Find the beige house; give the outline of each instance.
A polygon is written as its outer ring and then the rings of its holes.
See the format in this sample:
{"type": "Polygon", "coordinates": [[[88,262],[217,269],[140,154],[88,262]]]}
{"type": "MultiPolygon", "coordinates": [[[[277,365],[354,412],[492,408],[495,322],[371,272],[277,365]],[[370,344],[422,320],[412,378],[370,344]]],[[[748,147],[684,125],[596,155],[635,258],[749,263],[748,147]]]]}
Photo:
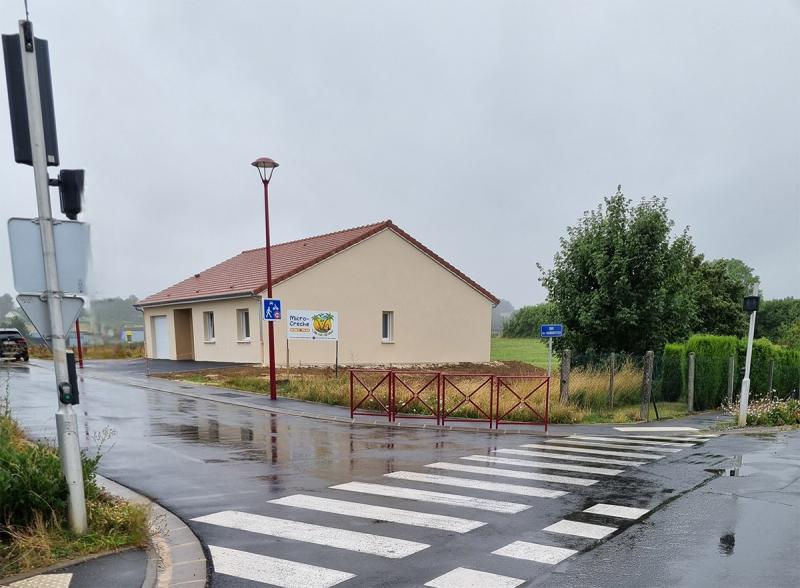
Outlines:
{"type": "MultiPolygon", "coordinates": [[[[496,297],[392,223],[388,221],[272,246],[273,297],[281,299],[284,318],[289,310],[331,311],[338,314],[338,361],[345,365],[359,365],[490,361],[491,308],[499,301],[496,297]]],[[[137,305],[144,311],[146,351],[149,358],[267,364],[267,323],[262,320],[262,295],[266,296],[266,271],[265,248],[249,250],[148,297],[137,305]]],[[[275,321],[276,365],[298,365],[328,365],[336,361],[336,341],[290,339],[287,347],[287,320],[275,321]]]]}

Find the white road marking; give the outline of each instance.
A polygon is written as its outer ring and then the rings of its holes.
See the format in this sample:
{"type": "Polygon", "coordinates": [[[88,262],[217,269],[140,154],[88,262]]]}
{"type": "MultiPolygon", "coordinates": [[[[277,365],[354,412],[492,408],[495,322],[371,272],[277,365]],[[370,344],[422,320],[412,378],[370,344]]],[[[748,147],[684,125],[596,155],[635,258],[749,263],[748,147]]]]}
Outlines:
{"type": "Polygon", "coordinates": [[[647,440],[654,440],[669,441],[686,446],[690,444],[707,442],[710,439],[696,436],[667,436],[645,435],[632,435],[624,437],[632,441],[647,440]]]}
{"type": "Polygon", "coordinates": [[[524,583],[526,580],[459,567],[426,583],[424,586],[435,588],[514,588],[524,583]]]}
{"type": "Polygon", "coordinates": [[[424,466],[430,468],[471,473],[520,479],[533,480],[587,486],[595,484],[598,480],[575,477],[562,476],[496,468],[479,466],[474,466],[456,463],[438,462],[424,466]]]}
{"type": "Polygon", "coordinates": [[[660,459],[665,456],[660,455],[646,454],[633,452],[604,450],[573,447],[569,446],[546,445],[532,444],[525,444],[520,447],[534,448],[544,450],[552,450],[568,452],[604,455],[610,455],[622,457],[627,457],[643,459],[660,459]]]}
{"type": "Polygon", "coordinates": [[[577,553],[575,550],[540,544],[521,541],[516,541],[491,553],[498,555],[519,559],[534,561],[540,563],[554,565],[577,553]]]}
{"type": "Polygon", "coordinates": [[[545,528],[544,527],[543,531],[576,536],[594,539],[600,539],[614,532],[618,528],[563,519],[545,528]]]}
{"type": "Polygon", "coordinates": [[[317,566],[216,546],[208,545],[212,558],[215,572],[248,580],[278,586],[282,588],[328,588],[352,578],[354,574],[317,566]]]}
{"type": "Polygon", "coordinates": [[[563,445],[579,445],[583,446],[619,449],[660,452],[675,453],[681,451],[681,449],[669,447],[664,447],[660,446],[656,447],[636,445],[624,445],[604,442],[588,441],[577,439],[560,439],[551,441],[544,441],[547,443],[563,445]]]}
{"type": "Polygon", "coordinates": [[[542,462],[510,458],[477,455],[473,455],[460,458],[465,460],[478,461],[508,465],[513,465],[544,469],[550,469],[574,472],[595,474],[602,475],[617,475],[623,472],[623,470],[565,464],[542,462]]]}
{"type": "Polygon", "coordinates": [[[72,573],[56,573],[54,574],[41,574],[9,584],[9,588],[69,588],[73,575],[72,573]]]}
{"type": "Polygon", "coordinates": [[[567,461],[574,461],[592,463],[598,463],[611,465],[640,466],[647,462],[640,462],[608,458],[603,458],[588,456],[563,454],[557,453],[549,453],[517,449],[497,449],[492,452],[505,454],[526,456],[539,457],[551,459],[559,459],[567,461]]]}
{"type": "Polygon", "coordinates": [[[693,432],[697,432],[698,428],[674,426],[673,427],[665,426],[644,426],[646,427],[638,426],[627,426],[625,427],[614,427],[614,429],[623,432],[641,432],[645,433],[650,432],[667,432],[671,431],[676,432],[685,432],[689,431],[693,432]]]}
{"type": "Polygon", "coordinates": [[[404,471],[400,471],[383,475],[391,478],[469,488],[543,498],[556,498],[566,494],[568,492],[535,487],[455,477],[404,471]]]}
{"type": "Polygon", "coordinates": [[[694,446],[693,444],[681,443],[674,443],[662,441],[641,440],[631,437],[610,437],[571,435],[569,439],[580,439],[602,441],[616,443],[634,443],[638,445],[669,446],[682,448],[694,446]]]}
{"type": "Polygon", "coordinates": [[[334,489],[412,500],[436,503],[501,513],[516,513],[529,509],[531,505],[486,499],[454,494],[426,491],[409,488],[358,482],[351,482],[330,487],[334,489]]]}
{"type": "Polygon", "coordinates": [[[415,511],[391,508],[299,494],[268,501],[275,504],[355,517],[371,519],[461,533],[465,533],[482,526],[487,523],[472,520],[442,515],[423,513],[415,511]]]}
{"type": "Polygon", "coordinates": [[[647,513],[649,509],[638,508],[600,503],[584,510],[583,512],[587,513],[614,517],[632,520],[638,519],[647,513]]]}
{"type": "Polygon", "coordinates": [[[429,545],[400,539],[329,527],[236,511],[223,511],[193,519],[195,521],[287,539],[306,542],[395,559],[405,557],[429,547],[429,545]]]}

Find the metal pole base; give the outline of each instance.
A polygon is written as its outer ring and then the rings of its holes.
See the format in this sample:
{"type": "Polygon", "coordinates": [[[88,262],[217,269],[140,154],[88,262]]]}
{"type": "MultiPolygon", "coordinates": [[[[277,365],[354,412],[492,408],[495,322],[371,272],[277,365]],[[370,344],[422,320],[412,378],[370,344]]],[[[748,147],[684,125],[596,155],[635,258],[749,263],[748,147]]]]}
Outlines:
{"type": "Polygon", "coordinates": [[[744,378],[742,381],[738,422],[739,426],[746,426],[746,421],[748,409],[750,382],[750,378],[744,378]]]}
{"type": "Polygon", "coordinates": [[[62,471],[64,475],[69,489],[68,508],[68,514],[70,529],[77,534],[85,533],[88,527],[85,500],[80,449],[78,435],[77,416],[70,406],[60,408],[56,415],[56,420],[58,443],[60,450],[62,471]]]}

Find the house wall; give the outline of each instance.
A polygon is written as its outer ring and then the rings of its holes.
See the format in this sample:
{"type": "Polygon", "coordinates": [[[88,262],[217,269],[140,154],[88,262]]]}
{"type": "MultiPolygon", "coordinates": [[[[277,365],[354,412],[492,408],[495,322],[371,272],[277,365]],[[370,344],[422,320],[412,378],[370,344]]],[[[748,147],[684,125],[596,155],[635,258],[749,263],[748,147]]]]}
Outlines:
{"type": "Polygon", "coordinates": [[[248,363],[262,363],[262,344],[259,327],[260,317],[260,299],[249,297],[236,299],[193,303],[192,305],[183,304],[172,307],[156,307],[144,309],[147,357],[153,357],[153,337],[151,316],[166,315],[170,342],[170,359],[177,359],[175,333],[174,310],[192,308],[192,328],[194,355],[195,361],[214,361],[248,363]],[[251,334],[250,341],[238,341],[237,309],[249,308],[251,334]],[[203,312],[210,311],[214,313],[215,336],[213,342],[205,341],[205,330],[203,312]]]}
{"type": "MultiPolygon", "coordinates": [[[[388,228],[274,287],[274,297],[282,299],[283,310],[313,310],[336,311],[339,315],[339,364],[344,365],[377,365],[415,363],[485,362],[490,360],[491,301],[388,228]],[[394,337],[391,343],[382,342],[382,311],[394,311],[394,337]]],[[[144,309],[148,358],[152,356],[152,315],[167,315],[172,360],[176,358],[173,309],[191,308],[195,360],[252,363],[266,363],[267,325],[261,318],[260,298],[242,298],[144,309]],[[249,343],[238,342],[236,309],[250,308],[251,339],[249,343]],[[215,312],[215,342],[204,341],[203,311],[215,312]]],[[[335,358],[335,342],[291,339],[289,343],[290,364],[333,365],[335,358]]],[[[275,321],[276,365],[286,365],[286,320],[275,321]]]]}
{"type": "MultiPolygon", "coordinates": [[[[345,365],[466,362],[488,362],[490,357],[491,301],[402,238],[387,229],[274,287],[274,295],[282,300],[283,310],[323,310],[339,312],[339,363],[345,365]],[[394,311],[394,343],[382,343],[382,311],[394,311]]],[[[289,353],[291,364],[334,364],[335,342],[291,339],[289,353]]],[[[276,365],[286,365],[286,320],[276,321],[276,365]]]]}

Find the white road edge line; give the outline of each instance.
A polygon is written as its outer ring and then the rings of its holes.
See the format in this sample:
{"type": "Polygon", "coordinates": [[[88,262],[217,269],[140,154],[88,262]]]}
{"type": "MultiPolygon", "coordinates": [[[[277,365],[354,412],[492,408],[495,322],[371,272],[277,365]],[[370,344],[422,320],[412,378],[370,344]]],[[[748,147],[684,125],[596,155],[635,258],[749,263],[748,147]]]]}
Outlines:
{"type": "Polygon", "coordinates": [[[272,557],[217,546],[209,544],[208,549],[211,554],[215,572],[248,580],[278,586],[282,588],[329,588],[354,577],[355,574],[272,557]]]}
{"type": "Polygon", "coordinates": [[[266,535],[287,539],[305,542],[395,559],[402,558],[427,548],[427,544],[342,529],[311,524],[295,521],[236,511],[223,511],[192,519],[194,521],[266,535]]]}
{"type": "Polygon", "coordinates": [[[478,521],[443,515],[424,513],[420,512],[325,498],[300,494],[289,496],[268,501],[274,504],[318,511],[360,518],[364,518],[460,533],[465,533],[485,525],[487,523],[478,521]]]}

